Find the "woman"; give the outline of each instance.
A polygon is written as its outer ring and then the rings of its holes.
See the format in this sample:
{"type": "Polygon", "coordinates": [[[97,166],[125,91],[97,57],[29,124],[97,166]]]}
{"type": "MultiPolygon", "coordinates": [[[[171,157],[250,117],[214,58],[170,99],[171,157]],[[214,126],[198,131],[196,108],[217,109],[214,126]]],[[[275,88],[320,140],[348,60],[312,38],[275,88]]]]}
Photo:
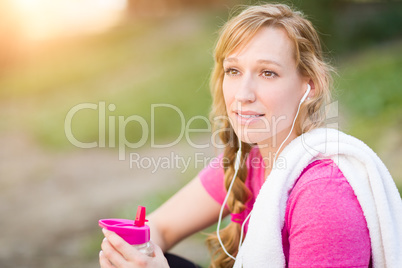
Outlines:
{"type": "MultiPolygon", "coordinates": [[[[288,6],[279,4],[269,4],[247,8],[223,27],[215,49],[215,64],[211,81],[213,101],[212,119],[222,118],[214,121],[222,141],[226,146],[225,151],[193,180],[157,210],[149,216],[152,238],[155,248],[155,257],[151,258],[142,255],[112,232],[104,231],[106,238],[103,242],[100,257],[100,267],[169,267],[163,254],[182,239],[211,225],[230,213],[232,222],[225,228],[206,240],[213,255],[211,267],[286,267],[361,267],[389,265],[393,252],[385,238],[376,236],[374,231],[377,226],[383,231],[382,222],[377,216],[370,217],[371,201],[376,202],[380,198],[367,198],[363,205],[359,200],[365,200],[365,194],[372,191],[369,184],[363,187],[348,170],[348,162],[360,167],[355,160],[342,161],[353,154],[342,147],[334,153],[333,138],[339,136],[341,141],[335,144],[348,144],[357,142],[337,132],[318,129],[323,126],[325,117],[323,109],[330,99],[331,75],[332,68],[324,62],[319,38],[311,23],[300,13],[291,10],[288,6]],[[328,147],[326,151],[319,151],[323,144],[328,147]],[[385,252],[378,249],[378,245],[387,248],[385,252]],[[345,176],[342,171],[352,175],[345,176]]],[[[399,196],[395,199],[395,187],[388,179],[386,190],[392,192],[392,205],[386,206],[393,212],[400,212],[402,207],[399,196]]],[[[396,232],[397,240],[401,237],[400,227],[396,232]]]]}

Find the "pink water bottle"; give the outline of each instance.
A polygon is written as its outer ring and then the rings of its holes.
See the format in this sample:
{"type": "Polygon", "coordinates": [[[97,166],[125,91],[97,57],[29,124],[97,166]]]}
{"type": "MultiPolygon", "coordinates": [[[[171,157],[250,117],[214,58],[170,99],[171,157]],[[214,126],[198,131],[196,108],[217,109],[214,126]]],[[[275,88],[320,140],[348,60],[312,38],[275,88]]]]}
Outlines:
{"type": "Polygon", "coordinates": [[[150,241],[150,228],[144,223],[148,220],[145,219],[146,213],[146,208],[138,205],[137,213],[135,221],[131,220],[121,219],[103,219],[99,220],[99,226],[106,229],[114,232],[124,239],[128,243],[136,248],[141,252],[151,257],[155,256],[154,255],[154,251],[152,246],[149,241],[150,241]]]}

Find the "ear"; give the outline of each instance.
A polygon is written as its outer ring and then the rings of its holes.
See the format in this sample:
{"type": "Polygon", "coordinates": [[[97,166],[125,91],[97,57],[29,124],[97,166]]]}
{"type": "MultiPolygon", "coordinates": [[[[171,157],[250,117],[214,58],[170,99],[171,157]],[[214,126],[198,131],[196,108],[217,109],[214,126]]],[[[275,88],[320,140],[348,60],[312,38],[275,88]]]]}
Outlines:
{"type": "Polygon", "coordinates": [[[310,85],[311,89],[308,97],[312,97],[315,96],[315,87],[314,83],[312,79],[309,79],[308,84],[310,85]]]}

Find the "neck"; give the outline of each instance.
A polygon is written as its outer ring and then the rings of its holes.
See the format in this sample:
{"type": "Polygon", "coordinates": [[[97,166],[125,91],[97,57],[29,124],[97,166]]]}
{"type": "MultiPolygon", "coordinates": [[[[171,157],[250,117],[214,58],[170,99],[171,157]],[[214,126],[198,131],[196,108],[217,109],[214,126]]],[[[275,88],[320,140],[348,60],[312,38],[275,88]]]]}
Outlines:
{"type": "Polygon", "coordinates": [[[295,129],[293,130],[288,139],[284,143],[281,148],[280,147],[283,142],[289,134],[290,129],[286,129],[278,133],[274,136],[258,144],[259,150],[264,162],[265,166],[265,176],[267,177],[270,173],[272,169],[274,163],[274,159],[278,160],[278,157],[283,150],[291,141],[297,137],[295,129]],[[281,149],[278,151],[279,148],[281,149]]]}

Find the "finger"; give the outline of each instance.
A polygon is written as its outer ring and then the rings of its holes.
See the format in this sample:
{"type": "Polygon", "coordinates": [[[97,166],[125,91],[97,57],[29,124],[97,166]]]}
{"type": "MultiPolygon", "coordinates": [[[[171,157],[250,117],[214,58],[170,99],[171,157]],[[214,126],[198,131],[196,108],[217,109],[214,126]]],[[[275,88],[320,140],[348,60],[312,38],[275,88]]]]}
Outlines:
{"type": "Polygon", "coordinates": [[[103,253],[103,254],[113,265],[118,267],[122,267],[126,262],[125,258],[114,248],[108,240],[109,239],[105,238],[102,243],[101,246],[103,253]]]}
{"type": "Polygon", "coordinates": [[[120,255],[124,257],[124,259],[131,261],[135,261],[137,263],[144,263],[147,261],[147,257],[125,241],[119,236],[113,232],[104,229],[103,232],[107,240],[111,245],[114,249],[120,253],[120,255]]]}
{"type": "Polygon", "coordinates": [[[150,242],[154,249],[154,257],[150,258],[152,259],[152,263],[155,265],[152,267],[169,267],[169,265],[165,256],[161,248],[157,245],[151,241],[150,242]]]}
{"type": "Polygon", "coordinates": [[[99,253],[99,259],[100,267],[103,268],[113,268],[113,266],[109,260],[107,259],[103,253],[102,249],[99,253]]]}
{"type": "Polygon", "coordinates": [[[164,254],[161,248],[156,244],[152,241],[150,241],[151,246],[152,245],[154,252],[154,256],[164,255],[164,254]]]}

